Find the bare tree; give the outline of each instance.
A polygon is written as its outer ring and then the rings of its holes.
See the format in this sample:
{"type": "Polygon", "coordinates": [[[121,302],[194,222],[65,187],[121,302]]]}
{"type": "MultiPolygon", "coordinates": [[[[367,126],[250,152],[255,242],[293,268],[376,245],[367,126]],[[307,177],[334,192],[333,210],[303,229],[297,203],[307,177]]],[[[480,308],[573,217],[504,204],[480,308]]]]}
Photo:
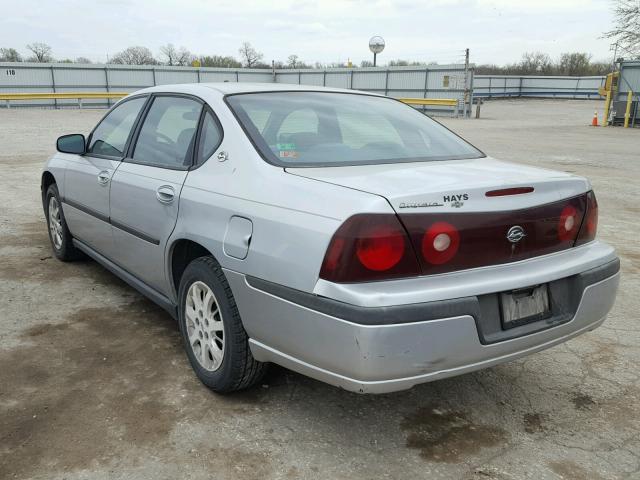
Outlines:
{"type": "Polygon", "coordinates": [[[0,61],[7,62],[21,62],[22,58],[18,51],[13,48],[0,48],[0,61]]]}
{"type": "Polygon", "coordinates": [[[388,66],[419,66],[426,65],[422,62],[399,59],[397,60],[391,60],[388,62],[388,66]]]}
{"type": "Polygon", "coordinates": [[[201,56],[199,59],[201,66],[206,67],[233,68],[240,68],[242,65],[238,60],[231,56],[225,56],[213,55],[211,56],[201,56]]]}
{"type": "Polygon", "coordinates": [[[177,50],[173,44],[170,43],[166,45],[159,48],[162,55],[166,57],[165,63],[170,66],[172,66],[176,64],[178,54],[177,50]]]}
{"type": "Polygon", "coordinates": [[[563,75],[578,76],[589,74],[591,55],[586,53],[575,52],[573,53],[564,53],[562,54],[558,65],[559,73],[563,75]]]}
{"type": "Polygon", "coordinates": [[[605,37],[615,39],[622,51],[631,56],[640,56],[640,0],[615,0],[615,5],[613,9],[615,21],[615,27],[611,30],[605,33],[605,37]]]}
{"type": "Polygon", "coordinates": [[[77,57],[74,62],[74,63],[81,64],[92,64],[93,62],[89,59],[85,57],[77,57]]]}
{"type": "Polygon", "coordinates": [[[169,43],[170,44],[160,47],[160,51],[166,58],[165,65],[174,66],[186,66],[190,65],[195,58],[185,47],[176,48],[173,44],[169,43]]]}
{"type": "Polygon", "coordinates": [[[26,48],[34,54],[28,60],[28,61],[40,63],[48,63],[53,61],[52,50],[50,46],[44,43],[40,42],[36,42],[27,45],[26,48]]]}
{"type": "Polygon", "coordinates": [[[157,65],[158,61],[154,58],[152,53],[148,48],[140,46],[132,46],[114,55],[111,60],[111,63],[118,64],[141,65],[157,65]]]}
{"type": "Polygon", "coordinates": [[[288,67],[291,68],[296,69],[294,68],[299,68],[300,63],[299,56],[294,54],[288,56],[287,63],[288,67]]]}
{"type": "Polygon", "coordinates": [[[525,52],[519,65],[522,74],[527,75],[549,75],[553,73],[553,62],[548,54],[541,52],[525,52]]]}
{"type": "Polygon", "coordinates": [[[239,50],[240,56],[243,63],[247,68],[253,68],[259,65],[264,55],[256,50],[249,42],[244,42],[239,50]]]}

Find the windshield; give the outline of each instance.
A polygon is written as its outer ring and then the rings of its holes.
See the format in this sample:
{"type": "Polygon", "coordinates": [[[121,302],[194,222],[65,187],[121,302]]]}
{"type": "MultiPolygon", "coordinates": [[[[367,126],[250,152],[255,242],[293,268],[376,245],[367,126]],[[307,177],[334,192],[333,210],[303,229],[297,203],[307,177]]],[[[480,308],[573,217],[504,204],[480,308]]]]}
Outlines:
{"type": "Polygon", "coordinates": [[[247,133],[264,158],[271,163],[287,167],[310,166],[329,166],[430,161],[475,158],[484,156],[481,152],[441,125],[413,108],[392,99],[368,95],[316,92],[264,92],[228,96],[227,101],[247,133]]]}

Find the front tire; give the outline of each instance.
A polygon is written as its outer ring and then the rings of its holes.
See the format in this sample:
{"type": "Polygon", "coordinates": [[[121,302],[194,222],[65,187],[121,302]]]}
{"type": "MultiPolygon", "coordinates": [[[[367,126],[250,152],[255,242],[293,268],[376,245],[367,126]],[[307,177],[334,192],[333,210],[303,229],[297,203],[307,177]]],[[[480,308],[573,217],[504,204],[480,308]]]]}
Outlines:
{"type": "Polygon", "coordinates": [[[81,252],[77,250],[73,244],[73,238],[67,226],[57,185],[54,182],[47,190],[44,204],[49,236],[54,254],[57,258],[63,261],[71,261],[82,257],[81,252]]]}
{"type": "Polygon", "coordinates": [[[181,279],[179,291],[179,323],[185,349],[191,365],[199,379],[209,388],[221,394],[251,387],[261,379],[266,371],[267,364],[255,360],[250,351],[247,334],[244,328],[230,287],[218,262],[210,255],[193,260],[187,267],[181,279]]]}

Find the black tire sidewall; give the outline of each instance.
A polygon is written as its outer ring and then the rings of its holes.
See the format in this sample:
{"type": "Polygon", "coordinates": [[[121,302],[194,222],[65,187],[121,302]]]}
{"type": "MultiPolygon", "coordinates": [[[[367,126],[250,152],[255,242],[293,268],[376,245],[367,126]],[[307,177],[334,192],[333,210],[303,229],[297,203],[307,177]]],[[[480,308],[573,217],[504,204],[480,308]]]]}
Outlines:
{"type": "Polygon", "coordinates": [[[62,204],[57,186],[54,182],[47,190],[45,197],[45,211],[48,235],[49,237],[52,249],[56,257],[63,260],[67,260],[70,255],[72,246],[70,244],[71,240],[71,236],[67,227],[66,220],[63,213],[62,204]],[[62,229],[62,242],[59,249],[56,248],[51,235],[49,211],[50,197],[55,197],[58,203],[60,214],[60,218],[62,229]]]}
{"type": "Polygon", "coordinates": [[[200,380],[211,389],[222,392],[231,389],[231,385],[234,381],[233,368],[234,362],[241,360],[234,357],[238,354],[234,350],[235,329],[238,316],[237,307],[229,301],[228,295],[225,287],[215,273],[222,275],[222,272],[215,272],[210,265],[202,261],[205,257],[192,261],[186,269],[181,279],[179,293],[179,325],[185,350],[191,365],[200,380]],[[225,350],[221,366],[213,372],[203,368],[196,358],[189,341],[186,326],[185,309],[187,292],[192,284],[198,280],[209,286],[215,295],[223,320],[223,330],[225,350]]]}

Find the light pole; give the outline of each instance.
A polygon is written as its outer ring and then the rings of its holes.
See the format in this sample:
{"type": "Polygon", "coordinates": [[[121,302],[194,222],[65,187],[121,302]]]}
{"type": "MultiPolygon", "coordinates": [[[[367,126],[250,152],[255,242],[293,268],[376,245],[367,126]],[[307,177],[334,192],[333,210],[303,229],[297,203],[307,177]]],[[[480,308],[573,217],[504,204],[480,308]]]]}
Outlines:
{"type": "Polygon", "coordinates": [[[369,41],[369,48],[373,55],[373,66],[376,66],[377,55],[383,51],[385,47],[385,42],[383,38],[379,36],[373,36],[369,41]]]}

